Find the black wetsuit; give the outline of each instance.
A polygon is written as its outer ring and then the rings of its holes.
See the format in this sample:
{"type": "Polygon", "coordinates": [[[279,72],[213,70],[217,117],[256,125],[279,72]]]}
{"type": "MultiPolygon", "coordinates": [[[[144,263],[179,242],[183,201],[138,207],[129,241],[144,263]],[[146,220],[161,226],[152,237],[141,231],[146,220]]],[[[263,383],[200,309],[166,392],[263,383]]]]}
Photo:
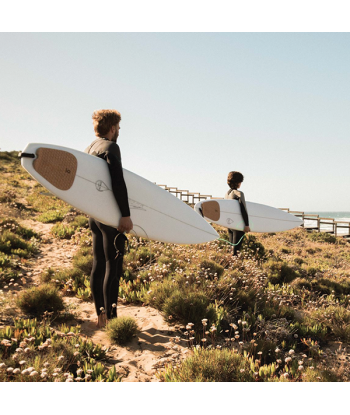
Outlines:
{"type": "MultiPolygon", "coordinates": [[[[122,274],[123,258],[126,238],[124,234],[117,231],[117,229],[103,224],[90,217],[89,221],[89,225],[92,232],[93,242],[93,265],[90,280],[90,284],[95,305],[97,315],[101,314],[101,307],[105,310],[107,318],[110,319],[117,316],[117,305],[119,289],[119,280],[122,274]]],[[[86,148],[85,152],[103,159],[106,161],[111,175],[112,186],[112,190],[123,217],[129,217],[130,213],[127,190],[124,180],[119,147],[116,143],[103,138],[97,138],[90,146],[86,148]]]]}
{"type": "MultiPolygon", "coordinates": [[[[243,192],[233,189],[229,189],[225,195],[225,199],[238,199],[240,207],[242,216],[245,224],[245,226],[249,226],[249,220],[245,200],[243,192]]],[[[245,232],[236,230],[228,229],[229,235],[229,241],[235,245],[245,234],[245,232]]],[[[237,252],[240,251],[243,242],[243,238],[236,247],[234,245],[234,255],[237,255],[237,252]]]]}

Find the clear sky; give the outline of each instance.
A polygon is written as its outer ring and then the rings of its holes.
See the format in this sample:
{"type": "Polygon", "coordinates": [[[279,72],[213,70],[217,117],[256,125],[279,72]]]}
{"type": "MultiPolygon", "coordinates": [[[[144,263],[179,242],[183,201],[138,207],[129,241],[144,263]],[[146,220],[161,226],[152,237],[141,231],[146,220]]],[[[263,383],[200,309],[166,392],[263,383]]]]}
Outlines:
{"type": "Polygon", "coordinates": [[[154,182],[215,196],[222,197],[227,189],[226,181],[227,173],[232,170],[241,171],[245,177],[242,187],[248,201],[306,211],[350,211],[350,33],[0,33],[0,150],[22,150],[28,142],[51,143],[82,150],[94,139],[91,116],[94,109],[115,108],[121,112],[122,118],[119,142],[124,167],[154,182]]]}

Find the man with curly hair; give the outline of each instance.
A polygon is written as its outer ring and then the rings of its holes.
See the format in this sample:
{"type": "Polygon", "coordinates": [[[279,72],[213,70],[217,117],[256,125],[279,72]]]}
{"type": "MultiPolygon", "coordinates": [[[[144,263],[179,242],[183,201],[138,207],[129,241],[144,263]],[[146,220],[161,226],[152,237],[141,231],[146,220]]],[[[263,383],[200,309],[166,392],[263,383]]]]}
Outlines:
{"type": "Polygon", "coordinates": [[[90,284],[98,318],[97,326],[102,327],[106,325],[106,319],[117,318],[117,304],[119,289],[119,280],[122,274],[122,268],[126,237],[122,232],[128,232],[134,227],[130,215],[127,190],[123,175],[120,150],[117,141],[119,135],[121,116],[117,110],[96,110],[92,116],[95,134],[97,138],[86,148],[85,152],[103,159],[107,162],[112,182],[112,190],[122,215],[117,228],[110,227],[90,217],[89,224],[93,239],[93,265],[90,280],[90,284]]]}

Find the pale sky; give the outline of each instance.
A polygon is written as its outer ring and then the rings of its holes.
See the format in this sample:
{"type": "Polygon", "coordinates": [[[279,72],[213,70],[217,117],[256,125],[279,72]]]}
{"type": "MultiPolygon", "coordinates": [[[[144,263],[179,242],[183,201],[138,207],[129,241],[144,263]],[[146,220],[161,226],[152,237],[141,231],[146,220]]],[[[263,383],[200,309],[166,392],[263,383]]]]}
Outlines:
{"type": "Polygon", "coordinates": [[[241,171],[245,177],[242,188],[248,201],[305,211],[350,211],[350,116],[350,33],[0,33],[0,147],[2,151],[22,150],[28,142],[51,143],[82,150],[94,139],[91,116],[95,109],[116,108],[122,115],[119,143],[124,167],[154,182],[222,198],[227,188],[227,173],[232,170],[241,171]]]}

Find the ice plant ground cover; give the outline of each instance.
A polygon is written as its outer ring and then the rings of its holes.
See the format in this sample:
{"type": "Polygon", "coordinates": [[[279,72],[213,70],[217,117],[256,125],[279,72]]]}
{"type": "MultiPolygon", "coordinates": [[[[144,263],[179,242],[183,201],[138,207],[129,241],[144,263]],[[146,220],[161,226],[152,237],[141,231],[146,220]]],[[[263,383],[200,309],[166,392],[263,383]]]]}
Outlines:
{"type": "MultiPolygon", "coordinates": [[[[158,365],[153,380],[168,381],[290,381],[349,381],[350,307],[350,243],[327,234],[309,233],[302,228],[291,231],[275,234],[253,234],[245,239],[243,251],[239,257],[233,257],[231,247],[222,240],[196,246],[181,246],[148,241],[130,237],[129,250],[124,259],[124,275],[121,281],[119,306],[146,308],[159,313],[176,334],[171,339],[173,347],[185,347],[187,352],[174,361],[158,365]]],[[[129,374],[118,374],[106,347],[96,344],[81,332],[76,310],[82,310],[92,302],[89,277],[92,264],[91,237],[85,216],[48,193],[21,168],[16,152],[0,152],[0,381],[120,381],[129,374]],[[42,266],[35,274],[31,272],[33,264],[41,262],[42,266]],[[50,257],[42,257],[49,250],[56,254],[50,257]]],[[[145,337],[141,327],[134,320],[133,314],[115,326],[111,341],[125,336],[125,330],[140,339],[145,337]]],[[[221,238],[226,238],[226,230],[218,227],[221,238]]],[[[136,339],[126,334],[125,342],[136,339]]],[[[129,347],[127,342],[119,347],[129,347]]]]}

